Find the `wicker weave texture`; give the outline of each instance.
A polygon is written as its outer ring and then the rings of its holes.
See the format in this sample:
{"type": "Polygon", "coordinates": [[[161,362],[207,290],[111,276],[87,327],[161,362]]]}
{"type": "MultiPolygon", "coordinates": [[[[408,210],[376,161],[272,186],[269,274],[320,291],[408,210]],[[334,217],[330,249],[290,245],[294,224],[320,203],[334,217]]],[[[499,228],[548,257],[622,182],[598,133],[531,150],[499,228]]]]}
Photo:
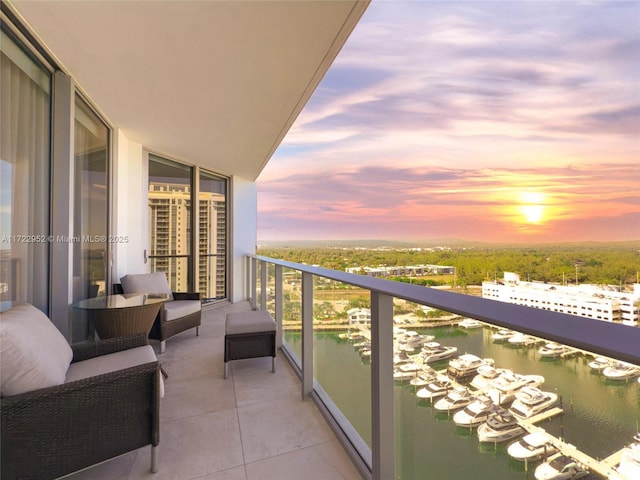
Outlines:
{"type": "Polygon", "coordinates": [[[113,309],[94,309],[89,311],[90,318],[100,338],[104,339],[140,333],[148,334],[162,305],[161,303],[156,303],[138,306],[113,309]]]}
{"type": "MultiPolygon", "coordinates": [[[[160,369],[158,361],[70,383],[1,399],[1,467],[2,479],[51,479],[73,472],[146,445],[159,445],[159,393],[160,369]]],[[[107,349],[112,349],[117,342],[111,342],[107,349]]]]}
{"type": "Polygon", "coordinates": [[[225,341],[224,362],[241,359],[269,356],[276,357],[276,348],[275,331],[270,332],[262,332],[241,334],[229,335],[225,335],[225,341]]]}

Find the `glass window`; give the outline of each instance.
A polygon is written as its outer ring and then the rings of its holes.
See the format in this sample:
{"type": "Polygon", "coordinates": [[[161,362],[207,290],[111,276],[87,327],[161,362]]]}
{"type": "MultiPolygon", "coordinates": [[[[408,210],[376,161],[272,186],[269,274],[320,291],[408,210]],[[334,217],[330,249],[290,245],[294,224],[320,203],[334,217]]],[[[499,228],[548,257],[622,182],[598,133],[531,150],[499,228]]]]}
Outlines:
{"type": "Polygon", "coordinates": [[[162,271],[166,273],[170,285],[173,291],[184,292],[193,291],[191,284],[191,179],[192,175],[190,167],[150,154],[149,159],[149,184],[148,195],[150,239],[150,251],[151,271],[162,271]]]}
{"type": "Polygon", "coordinates": [[[28,302],[48,314],[49,294],[49,268],[50,146],[51,74],[24,50],[6,32],[2,30],[0,45],[0,102],[1,106],[0,133],[0,297],[3,309],[8,308],[11,302],[28,302]]]}
{"type": "Polygon", "coordinates": [[[227,231],[226,227],[227,209],[226,195],[227,189],[226,179],[217,176],[206,172],[201,172],[199,180],[199,272],[199,291],[204,302],[226,298],[226,259],[227,231]]]}

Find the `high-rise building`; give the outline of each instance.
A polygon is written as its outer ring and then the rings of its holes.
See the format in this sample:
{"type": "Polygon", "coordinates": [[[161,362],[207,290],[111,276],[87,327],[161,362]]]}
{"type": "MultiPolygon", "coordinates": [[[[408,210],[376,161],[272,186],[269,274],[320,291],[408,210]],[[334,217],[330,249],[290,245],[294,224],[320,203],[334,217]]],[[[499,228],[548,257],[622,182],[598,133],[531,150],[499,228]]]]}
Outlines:
{"type": "MultiPolygon", "coordinates": [[[[150,255],[154,259],[153,270],[165,272],[173,289],[177,291],[189,291],[189,276],[187,259],[191,254],[191,192],[189,186],[183,184],[149,183],[150,255]]],[[[199,201],[199,227],[198,244],[199,264],[197,277],[198,289],[204,299],[223,298],[225,294],[225,268],[224,256],[226,249],[226,203],[224,194],[209,192],[200,192],[199,201]]]]}

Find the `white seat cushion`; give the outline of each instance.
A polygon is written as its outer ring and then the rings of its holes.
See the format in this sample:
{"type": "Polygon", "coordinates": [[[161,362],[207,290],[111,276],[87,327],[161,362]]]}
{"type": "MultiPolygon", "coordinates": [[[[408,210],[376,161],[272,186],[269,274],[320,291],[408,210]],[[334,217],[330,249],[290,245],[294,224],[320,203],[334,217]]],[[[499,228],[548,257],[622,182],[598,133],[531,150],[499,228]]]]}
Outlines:
{"type": "Polygon", "coordinates": [[[72,350],[64,337],[45,314],[30,304],[22,304],[0,314],[0,368],[1,392],[2,396],[11,396],[64,383],[66,374],[73,356],[72,350]]]}
{"type": "Polygon", "coordinates": [[[154,273],[142,274],[131,274],[121,277],[121,284],[125,294],[134,293],[159,293],[168,294],[172,296],[172,292],[167,280],[165,272],[155,272],[154,273]]]}
{"type": "MultiPolygon", "coordinates": [[[[69,367],[64,383],[67,383],[108,373],[156,361],[157,358],[152,347],[147,345],[87,359],[83,361],[72,363],[69,367]]],[[[164,393],[164,385],[161,376],[161,387],[160,396],[162,397],[164,393]]]]}
{"type": "Polygon", "coordinates": [[[268,311],[250,311],[248,312],[235,312],[226,314],[225,327],[225,334],[230,335],[237,334],[276,331],[276,323],[268,311]]]}
{"type": "Polygon", "coordinates": [[[163,305],[166,311],[165,319],[169,321],[180,318],[190,314],[195,313],[201,310],[201,302],[198,300],[173,300],[175,301],[165,302],[163,305]]]}

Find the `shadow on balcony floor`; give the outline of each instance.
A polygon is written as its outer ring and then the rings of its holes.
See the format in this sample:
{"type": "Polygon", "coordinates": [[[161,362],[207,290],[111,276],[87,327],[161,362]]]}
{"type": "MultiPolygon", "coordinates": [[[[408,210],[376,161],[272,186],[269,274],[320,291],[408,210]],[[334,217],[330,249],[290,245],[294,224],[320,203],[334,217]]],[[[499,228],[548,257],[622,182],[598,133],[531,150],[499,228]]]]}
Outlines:
{"type": "Polygon", "coordinates": [[[166,353],[158,357],[170,377],[165,381],[165,396],[161,401],[161,416],[159,472],[150,474],[150,447],[143,448],[64,478],[76,480],[82,479],[129,480],[146,478],[157,480],[285,480],[299,478],[304,471],[304,478],[316,480],[361,479],[357,471],[312,401],[302,401],[300,395],[300,381],[285,360],[279,354],[276,374],[271,372],[271,357],[231,362],[229,379],[223,380],[223,347],[224,319],[227,312],[249,310],[249,303],[220,306],[204,311],[199,338],[190,330],[168,341],[166,353]]]}

